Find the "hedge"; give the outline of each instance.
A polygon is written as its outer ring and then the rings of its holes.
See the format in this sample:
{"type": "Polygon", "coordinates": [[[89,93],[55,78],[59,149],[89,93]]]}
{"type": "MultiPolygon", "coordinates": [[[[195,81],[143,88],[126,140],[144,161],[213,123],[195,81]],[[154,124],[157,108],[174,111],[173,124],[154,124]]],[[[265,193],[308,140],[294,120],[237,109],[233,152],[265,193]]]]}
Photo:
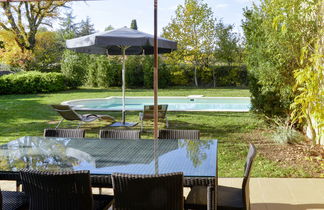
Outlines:
{"type": "MultiPolygon", "coordinates": [[[[199,86],[206,87],[210,87],[214,86],[214,82],[217,87],[227,86],[236,87],[248,87],[248,75],[247,71],[246,66],[242,65],[243,66],[213,66],[203,67],[200,69],[198,69],[198,80],[199,86]]],[[[182,64],[178,65],[168,65],[168,69],[170,70],[171,74],[171,85],[176,86],[184,86],[182,85],[193,86],[194,84],[194,74],[193,76],[194,69],[194,65],[187,65],[182,64]]]]}
{"type": "Polygon", "coordinates": [[[55,92],[75,88],[75,82],[70,79],[66,77],[61,73],[46,73],[36,72],[30,71],[32,72],[27,72],[14,74],[6,75],[0,77],[0,94],[15,94],[38,93],[42,93],[55,92]]]}
{"type": "MultiPolygon", "coordinates": [[[[92,87],[102,87],[106,88],[111,87],[121,87],[121,73],[122,65],[121,56],[100,56],[77,53],[70,51],[65,51],[63,57],[61,66],[63,75],[78,81],[78,85],[84,85],[92,87]]],[[[198,80],[200,88],[201,87],[226,86],[247,87],[248,83],[247,71],[246,67],[242,65],[224,66],[215,66],[198,66],[198,80]]],[[[125,75],[127,88],[153,88],[153,56],[141,56],[128,56],[126,62],[126,70],[125,75]]],[[[163,58],[164,57],[159,57],[159,88],[164,88],[174,86],[194,86],[194,66],[186,64],[167,64],[163,58]]]]}

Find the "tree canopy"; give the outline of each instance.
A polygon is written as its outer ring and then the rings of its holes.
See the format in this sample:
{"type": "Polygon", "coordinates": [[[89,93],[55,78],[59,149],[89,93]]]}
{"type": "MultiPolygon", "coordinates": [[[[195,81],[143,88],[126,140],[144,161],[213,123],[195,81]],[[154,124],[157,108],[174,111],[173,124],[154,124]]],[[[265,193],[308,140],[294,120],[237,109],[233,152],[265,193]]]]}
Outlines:
{"type": "Polygon", "coordinates": [[[136,19],[133,19],[131,22],[130,28],[136,30],[138,30],[137,22],[136,19]]]}
{"type": "Polygon", "coordinates": [[[261,4],[248,9],[244,13],[245,19],[243,23],[244,32],[246,37],[246,59],[251,78],[250,82],[253,108],[270,116],[278,115],[290,118],[291,123],[296,123],[298,118],[300,124],[303,121],[307,123],[311,131],[313,140],[318,142],[319,136],[324,136],[323,125],[324,117],[323,110],[324,108],[323,89],[324,72],[323,67],[323,55],[319,52],[324,47],[320,44],[323,39],[323,13],[320,9],[324,7],[323,1],[317,0],[302,1],[300,0],[292,0],[288,1],[284,0],[261,0],[261,4]],[[318,123],[318,127],[313,125],[318,123]]]}
{"type": "Polygon", "coordinates": [[[217,23],[216,28],[216,33],[217,39],[216,43],[215,56],[218,61],[220,61],[228,63],[228,65],[231,65],[234,61],[238,60],[239,54],[240,54],[239,37],[236,33],[233,32],[233,25],[229,25],[227,26],[222,22],[221,21],[217,23]]]}
{"type": "Polygon", "coordinates": [[[1,61],[15,66],[19,66],[25,70],[29,69],[29,66],[34,58],[34,52],[36,45],[36,35],[41,25],[46,25],[51,26],[52,20],[58,17],[59,9],[64,6],[68,1],[48,1],[28,2],[27,1],[18,3],[8,2],[0,2],[0,30],[3,31],[2,36],[2,40],[4,47],[2,51],[1,61]],[[10,34],[10,40],[5,38],[10,34]]]}
{"type": "Polygon", "coordinates": [[[163,36],[169,39],[174,40],[178,42],[178,50],[172,53],[170,57],[172,57],[177,60],[181,60],[186,63],[190,63],[195,65],[194,72],[194,81],[197,88],[198,86],[198,77],[197,73],[198,67],[202,65],[211,56],[213,51],[215,47],[215,32],[216,20],[213,16],[213,13],[211,9],[207,4],[200,0],[185,0],[184,5],[179,5],[176,10],[175,15],[167,26],[163,28],[163,36]]]}
{"type": "Polygon", "coordinates": [[[59,22],[60,28],[60,30],[59,30],[62,36],[63,40],[68,39],[74,38],[75,37],[77,32],[79,28],[79,23],[75,23],[74,20],[75,20],[75,16],[73,16],[72,11],[71,11],[64,14],[64,17],[62,17],[60,23],[59,22]]]}
{"type": "Polygon", "coordinates": [[[39,1],[37,2],[21,2],[17,3],[7,2],[1,2],[0,5],[1,10],[0,11],[0,27],[4,30],[12,33],[14,39],[19,47],[23,52],[26,50],[34,50],[36,43],[36,34],[38,29],[42,24],[51,26],[51,20],[59,15],[58,14],[59,8],[65,5],[67,1],[39,1]]]}
{"type": "Polygon", "coordinates": [[[81,36],[89,35],[95,33],[95,31],[94,24],[92,24],[90,19],[87,15],[86,19],[81,21],[78,28],[77,35],[78,37],[81,36]]]}

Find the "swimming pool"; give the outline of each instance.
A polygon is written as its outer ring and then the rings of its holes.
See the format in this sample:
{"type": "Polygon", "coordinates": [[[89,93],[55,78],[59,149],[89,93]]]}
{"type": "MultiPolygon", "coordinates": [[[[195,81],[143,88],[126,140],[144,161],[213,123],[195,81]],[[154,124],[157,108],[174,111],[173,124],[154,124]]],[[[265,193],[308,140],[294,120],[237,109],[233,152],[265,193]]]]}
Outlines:
{"type": "MultiPolygon", "coordinates": [[[[206,111],[241,112],[246,112],[250,110],[251,105],[249,97],[159,97],[158,102],[160,104],[168,104],[168,111],[206,111]]],[[[81,111],[122,111],[122,97],[109,97],[107,98],[87,99],[73,100],[64,102],[61,104],[72,106],[74,110],[81,111]]],[[[126,97],[125,104],[125,111],[142,111],[145,104],[146,105],[153,105],[153,97],[126,97]]]]}

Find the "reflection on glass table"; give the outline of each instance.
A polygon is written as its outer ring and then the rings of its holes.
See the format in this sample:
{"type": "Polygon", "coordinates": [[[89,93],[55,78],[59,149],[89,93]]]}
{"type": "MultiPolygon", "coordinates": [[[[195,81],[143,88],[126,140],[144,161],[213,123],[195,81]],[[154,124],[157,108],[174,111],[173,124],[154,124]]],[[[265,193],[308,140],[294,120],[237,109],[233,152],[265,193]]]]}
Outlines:
{"type": "Polygon", "coordinates": [[[111,174],[115,172],[139,174],[151,174],[175,172],[182,171],[185,176],[202,177],[216,177],[217,140],[213,140],[147,140],[124,140],[90,139],[56,138],[32,137],[23,137],[0,146],[0,171],[9,171],[14,172],[24,168],[40,170],[89,170],[91,174],[111,174]]]}

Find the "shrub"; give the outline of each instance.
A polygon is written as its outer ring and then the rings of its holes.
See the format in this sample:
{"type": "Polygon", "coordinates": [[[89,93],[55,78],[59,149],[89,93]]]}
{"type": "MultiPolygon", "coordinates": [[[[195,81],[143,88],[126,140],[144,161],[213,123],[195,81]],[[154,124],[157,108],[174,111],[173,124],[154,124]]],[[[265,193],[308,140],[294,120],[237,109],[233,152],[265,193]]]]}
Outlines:
{"type": "Polygon", "coordinates": [[[170,73],[171,81],[172,85],[181,86],[189,85],[192,77],[190,77],[188,76],[188,72],[192,72],[193,70],[189,68],[189,65],[180,65],[182,64],[176,65],[173,64],[168,66],[168,69],[170,69],[170,73]]]}
{"type": "Polygon", "coordinates": [[[86,73],[86,85],[89,86],[94,87],[98,87],[98,64],[96,58],[90,58],[88,64],[86,68],[87,72],[86,73]]]}
{"type": "MultiPolygon", "coordinates": [[[[144,87],[147,88],[151,88],[153,87],[154,79],[153,81],[154,67],[154,61],[153,56],[145,56],[143,63],[144,81],[144,87]]],[[[162,62],[162,61],[159,56],[159,63],[158,61],[159,67],[159,88],[164,88],[170,85],[170,73],[169,69],[166,64],[162,62]]]]}
{"type": "Polygon", "coordinates": [[[76,53],[72,51],[68,50],[65,50],[61,61],[61,72],[68,78],[75,82],[77,86],[83,85],[84,84],[86,80],[87,66],[89,62],[90,56],[86,54],[76,53]]]}
{"type": "Polygon", "coordinates": [[[60,91],[68,89],[72,87],[75,87],[70,79],[66,78],[63,74],[59,73],[52,73],[30,72],[21,73],[2,76],[0,79],[0,94],[14,94],[37,93],[43,93],[60,91]]]}
{"type": "MultiPolygon", "coordinates": [[[[106,56],[98,56],[97,61],[97,71],[98,69],[97,78],[98,86],[102,87],[106,87],[117,86],[121,83],[121,71],[122,65],[118,62],[118,58],[116,57],[107,58],[106,56]]],[[[126,69],[126,73],[127,71],[129,69],[126,69]]]]}
{"type": "Polygon", "coordinates": [[[275,91],[268,90],[264,90],[264,87],[258,83],[258,81],[251,73],[249,76],[249,87],[251,94],[251,99],[252,109],[253,111],[265,114],[267,116],[284,116],[287,114],[286,112],[289,107],[289,103],[292,99],[286,98],[283,102],[279,93],[275,91]]]}
{"type": "Polygon", "coordinates": [[[277,143],[282,144],[287,144],[287,143],[291,144],[300,142],[304,140],[304,136],[299,132],[292,128],[284,126],[279,126],[276,130],[273,136],[273,140],[277,143]]]}
{"type": "Polygon", "coordinates": [[[126,86],[129,87],[143,87],[144,85],[144,75],[143,66],[144,56],[138,55],[134,56],[130,56],[127,58],[126,65],[126,71],[125,75],[126,79],[126,86]]]}
{"type": "MultiPolygon", "coordinates": [[[[235,86],[244,87],[248,85],[248,81],[247,70],[245,66],[208,66],[210,67],[205,66],[200,72],[199,70],[199,76],[200,80],[199,82],[200,86],[213,86],[214,83],[213,78],[213,72],[215,75],[215,86],[235,86]]],[[[193,65],[186,65],[180,64],[176,65],[172,64],[167,66],[171,69],[171,80],[173,85],[192,85],[194,81],[193,80],[193,74],[192,76],[193,69],[193,65]]]]}
{"type": "Polygon", "coordinates": [[[298,131],[294,129],[293,125],[290,121],[289,118],[285,119],[279,118],[276,118],[272,119],[275,124],[276,125],[274,134],[272,136],[274,142],[281,144],[287,144],[287,143],[291,144],[300,142],[304,140],[305,139],[303,135],[298,131]]]}
{"type": "Polygon", "coordinates": [[[247,70],[245,66],[215,66],[210,68],[214,68],[216,80],[216,85],[219,86],[247,86],[248,84],[247,74],[247,70]]]}

